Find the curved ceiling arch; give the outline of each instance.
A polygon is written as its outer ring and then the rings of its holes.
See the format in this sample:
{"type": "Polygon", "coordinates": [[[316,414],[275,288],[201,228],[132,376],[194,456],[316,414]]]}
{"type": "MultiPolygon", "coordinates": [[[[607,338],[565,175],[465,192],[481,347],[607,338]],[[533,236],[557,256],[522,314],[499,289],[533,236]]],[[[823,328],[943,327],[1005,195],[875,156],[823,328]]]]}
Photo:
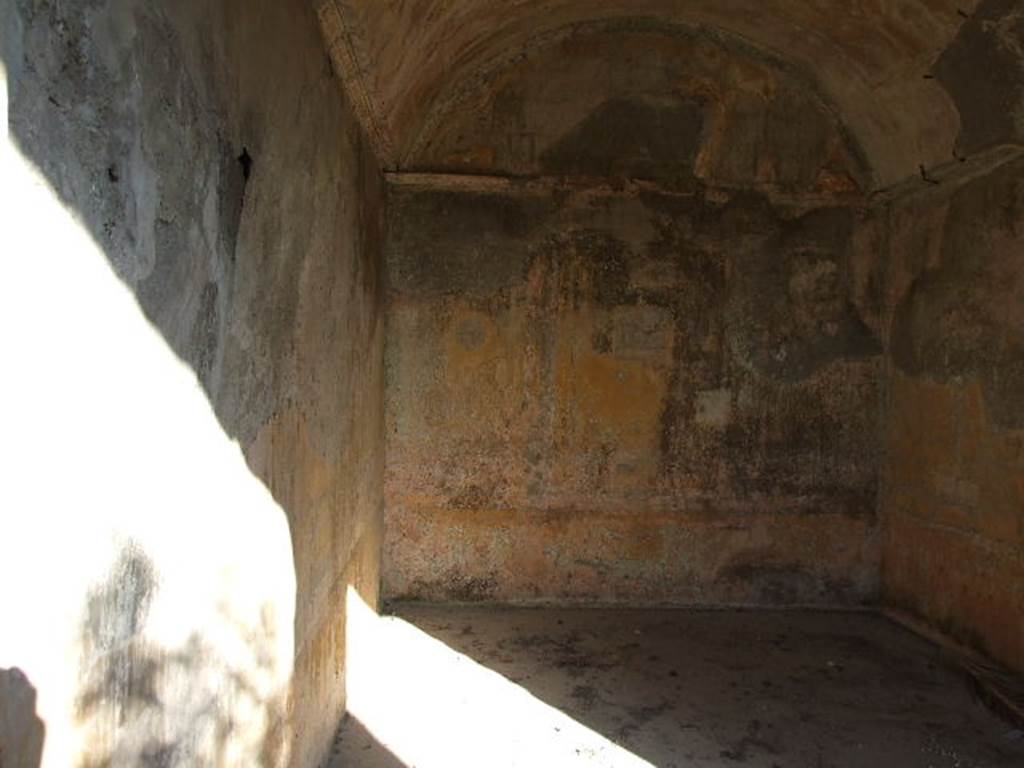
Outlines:
{"type": "MultiPolygon", "coordinates": [[[[719,29],[685,26],[652,18],[625,17],[582,22],[534,33],[515,44],[496,45],[497,54],[488,61],[474,62],[467,78],[450,81],[425,113],[398,164],[413,171],[453,171],[439,161],[436,145],[456,131],[464,131],[474,112],[486,121],[500,121],[495,105],[506,100],[505,92],[520,86],[537,99],[538,91],[546,91],[550,101],[565,103],[575,100],[590,101],[596,112],[590,119],[601,118],[598,101],[609,93],[609,81],[626,81],[615,102],[634,96],[650,99],[652,82],[643,75],[653,68],[660,76],[663,99],[677,97],[688,89],[701,100],[736,101],[734,93],[752,90],[757,101],[771,100],[764,92],[788,88],[801,93],[798,99],[789,98],[788,106],[799,111],[778,117],[799,122],[806,119],[828,122],[845,170],[860,191],[872,187],[872,169],[856,137],[850,135],[837,107],[806,72],[794,70],[789,63],[719,29]],[[578,64],[582,53],[590,55],[591,72],[582,81],[572,82],[566,71],[578,64]],[[523,71],[533,69],[533,83],[528,83],[523,71]],[[592,66],[599,59],[604,66],[592,66]]],[[[651,129],[678,129],[679,125],[666,125],[663,110],[641,109],[635,120],[642,120],[645,112],[653,119],[651,129]]],[[[509,175],[532,175],[545,172],[543,168],[498,168],[509,175]]],[[[536,144],[545,130],[536,124],[528,131],[536,144]]],[[[748,103],[746,118],[762,123],[764,115],[751,115],[748,103]]],[[[550,111],[539,120],[558,123],[550,111]]],[[[637,123],[635,133],[650,133],[637,123]]],[[[666,140],[679,141],[678,133],[666,140]]],[[[465,170],[480,172],[479,166],[465,170]]],[[[605,114],[612,121],[617,116],[605,114]]]]}
{"type": "Polygon", "coordinates": [[[655,19],[667,25],[714,30],[777,59],[816,84],[870,164],[873,188],[884,187],[918,174],[920,169],[950,162],[961,128],[958,108],[942,80],[931,75],[932,68],[978,6],[990,0],[708,0],[318,0],[328,39],[358,110],[372,123],[388,170],[401,170],[438,103],[510,51],[525,50],[554,31],[593,21],[633,18],[655,19]]]}

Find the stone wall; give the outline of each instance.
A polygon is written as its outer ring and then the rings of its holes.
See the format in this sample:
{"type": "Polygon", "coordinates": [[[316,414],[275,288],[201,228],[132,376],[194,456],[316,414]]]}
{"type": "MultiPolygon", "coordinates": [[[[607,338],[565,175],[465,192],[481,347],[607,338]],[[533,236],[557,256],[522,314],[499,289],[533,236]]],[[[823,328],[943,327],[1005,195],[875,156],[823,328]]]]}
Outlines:
{"type": "Polygon", "coordinates": [[[488,4],[441,4],[402,51],[365,42],[412,19],[402,8],[361,9],[355,0],[335,0],[369,71],[364,95],[393,141],[387,261],[389,272],[386,584],[392,597],[427,599],[616,602],[854,602],[876,598],[879,539],[884,538],[883,597],[1018,668],[1022,667],[1020,361],[1019,177],[1022,11],[1014,0],[985,0],[965,9],[931,6],[893,18],[849,4],[765,7],[719,19],[720,5],[549,4],[542,24],[527,2],[499,18],[488,4]],[[441,82],[439,50],[458,49],[441,82]]]}
{"type": "Polygon", "coordinates": [[[966,10],[919,0],[875,14],[850,3],[743,2],[743,14],[713,2],[488,3],[366,4],[343,0],[147,4],[134,0],[0,0],[0,337],[3,348],[0,537],[0,764],[318,765],[344,708],[345,606],[354,593],[376,605],[382,539],[391,597],[532,602],[863,604],[881,596],[1024,670],[1024,443],[1020,162],[958,182],[1021,141],[1021,11],[1016,0],[982,0],[966,10]],[[341,74],[372,137],[367,140],[337,81],[341,74]],[[370,143],[395,175],[387,193],[370,143]]]}
{"type": "Polygon", "coordinates": [[[1017,160],[953,190],[939,186],[904,199],[888,208],[890,234],[888,274],[890,363],[888,380],[886,481],[882,507],[885,523],[882,576],[885,599],[1017,669],[1024,669],[1024,259],[1024,164],[1017,160]]]}
{"type": "Polygon", "coordinates": [[[413,173],[395,175],[390,190],[386,253],[389,284],[387,362],[386,585],[392,597],[465,600],[773,604],[861,603],[875,596],[877,577],[876,503],[882,370],[872,244],[863,239],[868,171],[858,150],[814,85],[785,64],[724,34],[690,32],[648,19],[584,23],[509,52],[454,92],[411,150],[413,173]]]}
{"type": "Polygon", "coordinates": [[[800,210],[773,205],[755,194],[707,198],[704,193],[524,188],[509,192],[447,192],[395,187],[390,190],[387,254],[390,292],[387,349],[386,589],[391,597],[439,600],[562,601],[635,603],[848,604],[872,600],[877,582],[876,503],[882,372],[880,342],[866,319],[873,316],[868,257],[857,237],[861,212],[843,207],[800,210]]]}
{"type": "MultiPolygon", "coordinates": [[[[51,766],[151,765],[316,765],[323,759],[344,707],[344,604],[350,583],[373,605],[377,598],[383,453],[381,272],[382,188],[378,169],[343,98],[311,7],[306,2],[83,2],[4,0],[0,2],[3,126],[1,189],[4,215],[0,284],[5,365],[3,406],[5,477],[0,589],[4,602],[0,663],[18,691],[35,692],[35,714],[45,725],[42,763],[51,766]]],[[[20,741],[0,732],[1,762],[21,765],[11,751],[20,741]]]]}
{"type": "MultiPolygon", "coordinates": [[[[948,162],[964,117],[985,125],[980,133],[970,128],[971,137],[995,138],[999,142],[1019,140],[1021,126],[1018,118],[1020,61],[1016,40],[1020,7],[1018,0],[904,0],[898,3],[869,0],[730,0],[536,0],[459,2],[455,0],[317,0],[335,9],[347,32],[334,38],[352,63],[348,85],[364,105],[386,168],[404,170],[421,166],[433,155],[421,153],[436,129],[469,116],[460,113],[460,101],[469,91],[497,91],[496,70],[512,61],[530,66],[549,42],[565,41],[585,51],[595,27],[633,31],[656,27],[668,35],[735,42],[762,57],[775,57],[823,94],[869,162],[873,186],[888,187],[916,174],[920,165],[931,168],[948,162]]],[[[606,58],[597,57],[591,93],[648,67],[625,46],[605,50],[606,58]]],[[[547,126],[516,125],[509,138],[521,145],[544,141],[547,126]]],[[[700,71],[707,60],[655,56],[666,70],[700,71]]],[[[796,111],[785,127],[799,135],[803,115],[796,111]]],[[[562,81],[561,61],[549,73],[551,87],[562,81]]],[[[661,41],[651,41],[652,50],[664,51],[661,41]]],[[[729,70],[731,63],[723,61],[717,71],[729,70]]]]}

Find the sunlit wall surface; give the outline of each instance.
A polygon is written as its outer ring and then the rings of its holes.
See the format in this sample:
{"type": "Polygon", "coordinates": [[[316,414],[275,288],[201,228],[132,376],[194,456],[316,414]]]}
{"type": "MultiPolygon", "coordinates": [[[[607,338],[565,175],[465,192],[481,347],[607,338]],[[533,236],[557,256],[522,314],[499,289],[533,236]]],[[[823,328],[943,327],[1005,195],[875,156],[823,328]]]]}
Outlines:
{"type": "Polygon", "coordinates": [[[137,765],[164,753],[175,764],[250,764],[271,745],[266,740],[283,718],[291,671],[295,583],[287,520],[264,486],[251,474],[237,445],[221,429],[193,371],[180,362],[143,315],[130,291],[118,280],[90,236],[5,134],[1,164],[4,255],[0,263],[4,364],[0,453],[5,470],[0,567],[4,620],[0,640],[0,668],[19,668],[37,692],[36,715],[45,725],[44,765],[137,765]]]}
{"type": "Polygon", "coordinates": [[[362,195],[377,176],[328,64],[314,12],[304,0],[55,3],[0,1],[0,125],[0,462],[0,765],[70,767],[315,765],[323,759],[344,708],[344,594],[355,579],[375,601],[381,466],[382,364],[373,209],[362,195]]]}

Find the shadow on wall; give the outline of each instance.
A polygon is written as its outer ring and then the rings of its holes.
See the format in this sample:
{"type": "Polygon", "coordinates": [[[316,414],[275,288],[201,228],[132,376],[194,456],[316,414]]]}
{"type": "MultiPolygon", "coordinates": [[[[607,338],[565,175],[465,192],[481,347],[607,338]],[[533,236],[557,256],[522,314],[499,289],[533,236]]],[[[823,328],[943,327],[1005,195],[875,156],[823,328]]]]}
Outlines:
{"type": "Polygon", "coordinates": [[[360,768],[407,768],[407,763],[400,760],[385,746],[377,738],[358,718],[347,715],[337,734],[331,760],[326,768],[346,768],[350,765],[356,765],[360,768]]]}
{"type": "Polygon", "coordinates": [[[36,690],[21,669],[0,669],[0,768],[36,768],[40,767],[45,736],[45,725],[36,713],[36,690]]]}
{"type": "MultiPolygon", "coordinates": [[[[328,743],[309,723],[297,737],[283,720],[309,680],[292,680],[294,660],[329,610],[326,599],[310,600],[316,610],[299,617],[295,594],[314,595],[322,582],[335,589],[344,560],[334,555],[359,533],[331,518],[344,487],[335,475],[344,461],[363,462],[348,407],[378,380],[323,369],[325,362],[359,371],[378,337],[374,245],[362,241],[364,160],[360,138],[349,127],[327,57],[295,54],[323,47],[313,11],[306,3],[187,2],[159,8],[137,0],[113,3],[60,0],[0,0],[0,208],[6,211],[0,272],[0,326],[10,370],[0,400],[6,435],[0,458],[13,475],[3,491],[5,554],[0,559],[1,597],[9,623],[0,639],[0,665],[23,668],[38,690],[47,729],[44,755],[41,733],[35,761],[55,766],[150,765],[282,765],[328,743]],[[311,566],[307,552],[310,520],[332,548],[311,566]],[[78,681],[66,660],[79,661],[78,681]]],[[[340,662],[333,658],[314,670],[319,688],[341,688],[340,662]]],[[[0,708],[19,703],[8,685],[0,690],[0,708]]],[[[334,719],[337,700],[322,703],[320,717],[334,719]]]]}
{"type": "Polygon", "coordinates": [[[105,748],[93,752],[83,766],[135,765],[164,766],[202,764],[229,765],[229,750],[243,743],[265,768],[282,764],[285,703],[283,693],[267,694],[267,681],[275,680],[274,625],[269,623],[255,631],[230,616],[230,607],[222,606],[224,628],[234,632],[235,652],[227,656],[196,631],[172,653],[147,640],[145,632],[151,602],[157,586],[151,562],[141,551],[125,549],[105,582],[90,593],[80,640],[85,653],[76,702],[77,718],[86,725],[90,741],[105,748]],[[188,681],[188,690],[179,695],[161,685],[161,677],[188,681]],[[225,697],[233,704],[223,707],[225,697]]]}

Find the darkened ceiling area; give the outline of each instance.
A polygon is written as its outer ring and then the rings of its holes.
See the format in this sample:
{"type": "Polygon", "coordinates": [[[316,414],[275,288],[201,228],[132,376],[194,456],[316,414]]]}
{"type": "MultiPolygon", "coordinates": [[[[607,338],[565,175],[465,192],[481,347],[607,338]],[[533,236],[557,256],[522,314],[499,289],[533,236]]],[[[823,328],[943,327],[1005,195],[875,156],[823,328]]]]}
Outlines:
{"type": "Polygon", "coordinates": [[[588,136],[599,144],[616,140],[599,126],[610,123],[629,133],[646,115],[686,145],[688,134],[698,130],[704,138],[692,147],[646,146],[635,166],[608,167],[607,157],[589,170],[629,175],[648,167],[678,165],[691,150],[696,176],[729,183],[760,182],[846,188],[848,176],[863,192],[880,190],[933,169],[1024,140],[1024,4],[1017,0],[540,0],[316,0],[326,39],[351,99],[387,169],[523,175],[576,172],[566,141],[588,136]],[[761,133],[792,129],[789,151],[799,156],[801,141],[812,142],[827,162],[819,169],[779,167],[794,162],[766,156],[755,147],[758,137],[733,135],[738,124],[751,119],[761,133]],[[728,169],[723,140],[750,151],[728,169]]]}

